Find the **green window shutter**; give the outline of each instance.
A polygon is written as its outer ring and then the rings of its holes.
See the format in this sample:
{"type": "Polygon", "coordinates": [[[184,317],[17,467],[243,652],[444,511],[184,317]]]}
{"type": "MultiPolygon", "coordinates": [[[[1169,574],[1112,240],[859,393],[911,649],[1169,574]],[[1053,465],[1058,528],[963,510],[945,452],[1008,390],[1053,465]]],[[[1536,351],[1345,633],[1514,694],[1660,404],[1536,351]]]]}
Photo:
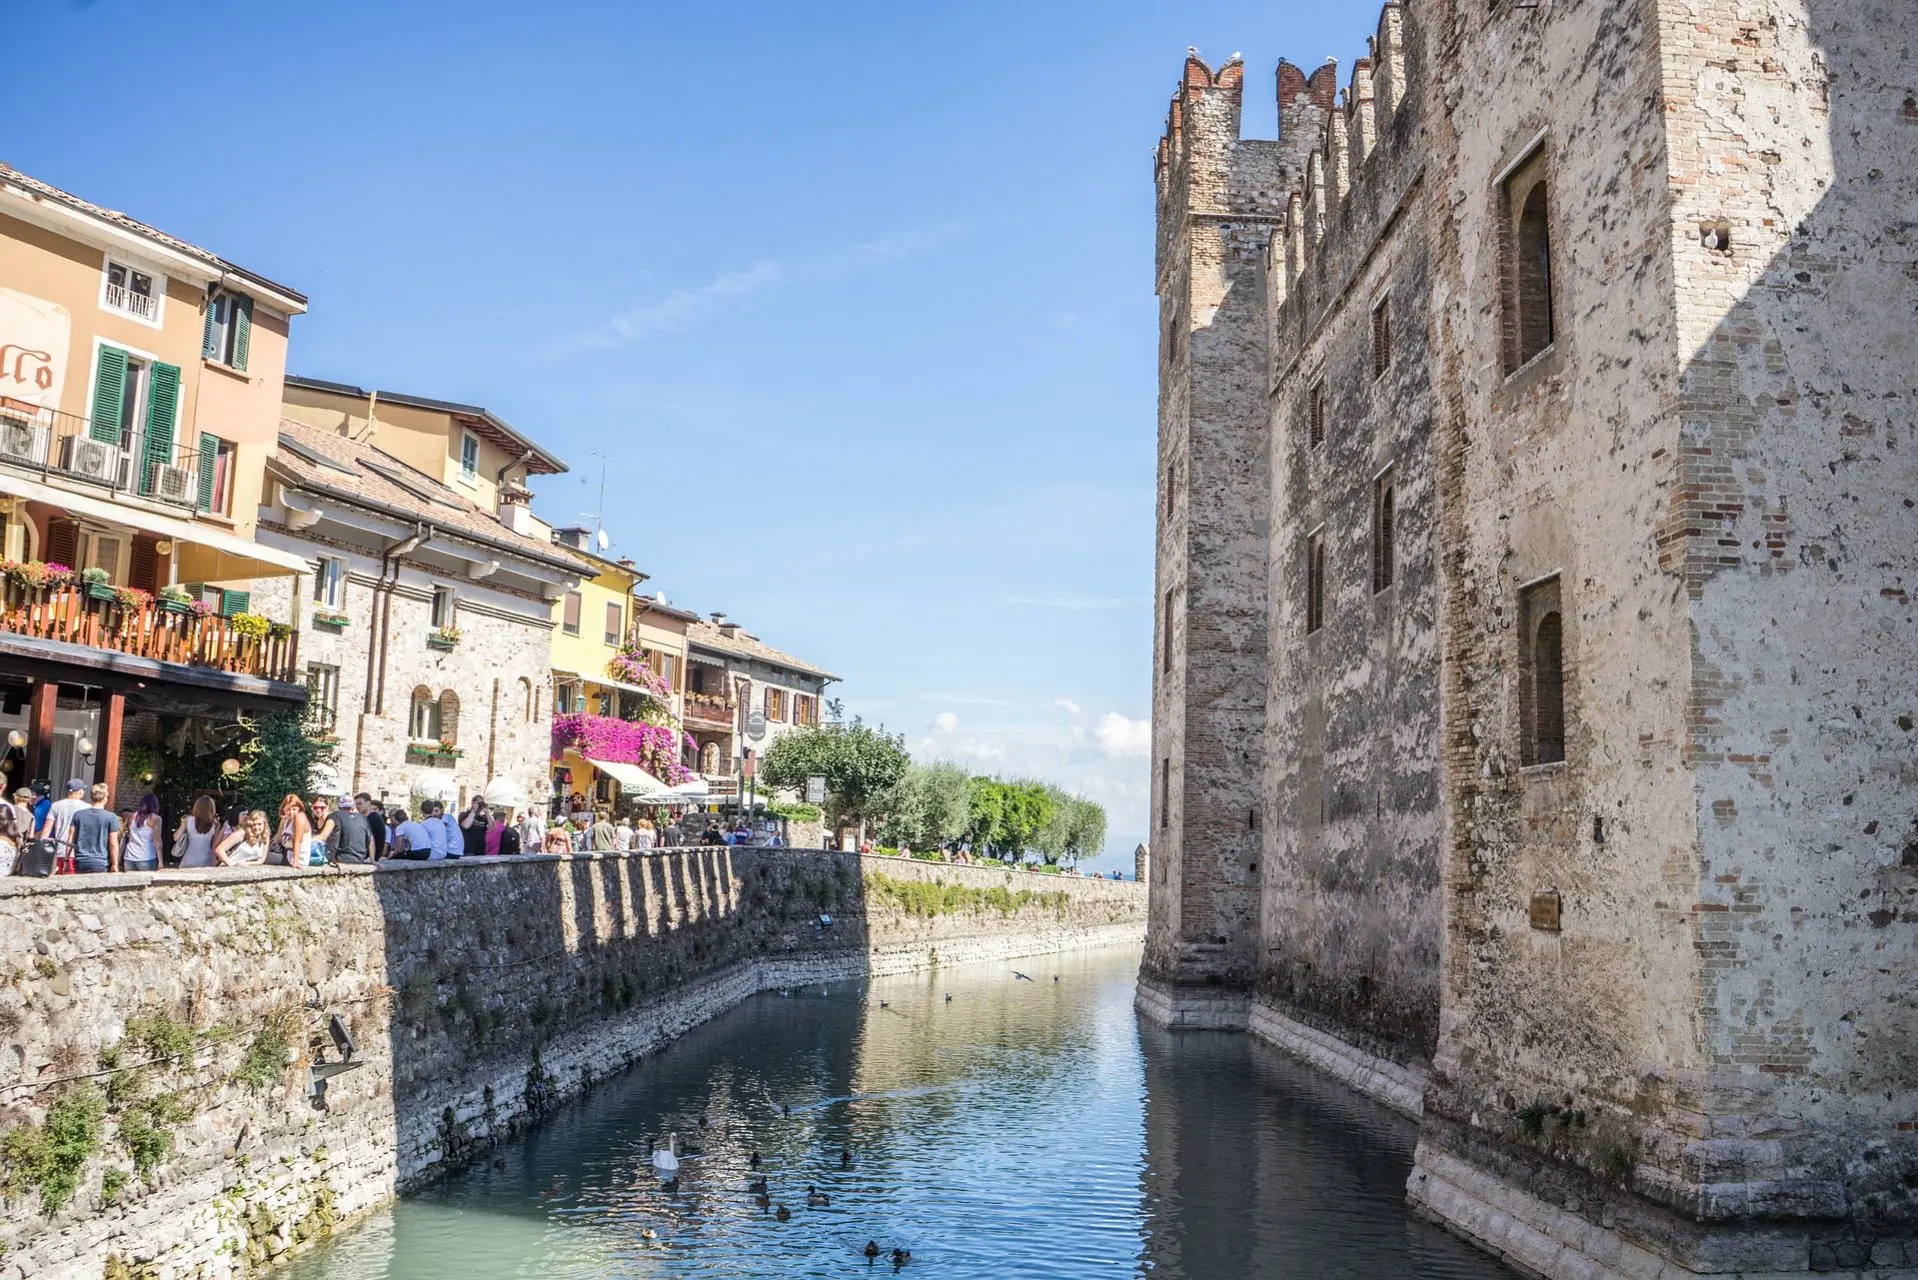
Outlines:
{"type": "Polygon", "coordinates": [[[247,612],[250,601],[250,592],[222,589],[221,615],[227,617],[247,612]]]}
{"type": "Polygon", "coordinates": [[[151,492],[156,467],[174,463],[173,447],[180,386],[180,369],[176,366],[157,362],[152,366],[146,439],[140,487],[142,492],[151,492]]]}
{"type": "Polygon", "coordinates": [[[122,349],[103,345],[99,351],[89,433],[92,438],[118,446],[121,436],[121,417],[127,371],[127,355],[122,349]]]}
{"type": "Polygon", "coordinates": [[[202,358],[218,359],[220,330],[218,323],[218,313],[223,300],[221,296],[216,294],[207,299],[204,316],[202,358]]]}
{"type": "Polygon", "coordinates": [[[202,432],[199,437],[199,471],[198,475],[199,509],[203,511],[211,511],[214,492],[214,476],[217,454],[217,438],[208,433],[202,432]]]}
{"type": "Polygon", "coordinates": [[[253,299],[243,295],[234,295],[229,302],[233,309],[232,323],[235,327],[232,367],[240,371],[247,370],[253,307],[253,299]]]}

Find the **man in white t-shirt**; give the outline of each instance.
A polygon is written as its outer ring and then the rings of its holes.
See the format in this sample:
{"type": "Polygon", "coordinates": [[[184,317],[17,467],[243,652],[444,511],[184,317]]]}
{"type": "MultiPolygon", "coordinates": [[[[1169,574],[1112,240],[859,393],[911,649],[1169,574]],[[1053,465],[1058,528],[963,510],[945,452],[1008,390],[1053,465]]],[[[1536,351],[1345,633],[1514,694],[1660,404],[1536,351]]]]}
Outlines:
{"type": "Polygon", "coordinates": [[[41,837],[51,839],[57,848],[64,849],[74,815],[90,806],[86,796],[88,783],[78,778],[71,778],[67,785],[66,797],[51,806],[40,832],[41,837]]]}

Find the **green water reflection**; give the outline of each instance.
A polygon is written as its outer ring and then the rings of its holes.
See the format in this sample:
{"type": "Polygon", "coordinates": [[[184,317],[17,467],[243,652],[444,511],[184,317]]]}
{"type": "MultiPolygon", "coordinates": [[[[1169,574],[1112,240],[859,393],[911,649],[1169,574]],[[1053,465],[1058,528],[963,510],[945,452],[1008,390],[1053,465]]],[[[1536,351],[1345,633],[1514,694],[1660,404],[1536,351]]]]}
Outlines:
{"type": "Polygon", "coordinates": [[[812,1277],[892,1274],[892,1265],[861,1256],[866,1241],[913,1251],[903,1274],[916,1277],[1412,1277],[1437,1280],[1509,1274],[1404,1209],[1413,1127],[1240,1035],[1167,1036],[1140,1025],[1131,1008],[1137,948],[1118,948],[756,997],[595,1092],[495,1158],[364,1223],[287,1269],[298,1280],[436,1277],[812,1277]],[[665,1189],[648,1164],[647,1143],[676,1131],[703,1151],[683,1164],[678,1190],[665,1189]],[[772,1200],[790,1208],[785,1223],[753,1203],[751,1152],[759,1151],[772,1200]],[[830,1198],[830,1205],[808,1206],[808,1184],[830,1198]]]}

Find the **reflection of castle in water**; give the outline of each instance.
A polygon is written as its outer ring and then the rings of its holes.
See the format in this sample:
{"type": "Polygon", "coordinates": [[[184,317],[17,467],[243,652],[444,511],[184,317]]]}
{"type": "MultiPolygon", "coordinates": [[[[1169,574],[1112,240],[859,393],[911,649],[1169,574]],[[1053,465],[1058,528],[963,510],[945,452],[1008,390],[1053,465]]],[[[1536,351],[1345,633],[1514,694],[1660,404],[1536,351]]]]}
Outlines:
{"type": "Polygon", "coordinates": [[[1404,1213],[1404,1188],[1417,1131],[1413,1125],[1253,1038],[1227,1033],[1169,1032],[1141,1020],[1145,1067],[1145,1158],[1140,1180],[1145,1223],[1142,1258],[1156,1277],[1289,1277],[1325,1274],[1334,1259],[1340,1275],[1402,1277],[1498,1275],[1503,1270],[1442,1231],[1404,1213]]]}

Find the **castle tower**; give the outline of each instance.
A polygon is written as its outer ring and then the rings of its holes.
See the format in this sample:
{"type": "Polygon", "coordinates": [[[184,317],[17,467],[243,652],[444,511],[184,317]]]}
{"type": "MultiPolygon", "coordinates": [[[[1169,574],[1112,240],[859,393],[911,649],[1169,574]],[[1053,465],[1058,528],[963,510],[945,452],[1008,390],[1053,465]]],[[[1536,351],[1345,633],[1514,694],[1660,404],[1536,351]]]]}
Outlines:
{"type": "Polygon", "coordinates": [[[1440,1029],[1411,1193],[1415,1203],[1540,1275],[1918,1275],[1918,565],[1918,456],[1912,448],[1918,302],[1918,7],[1862,0],[1740,0],[1712,14],[1686,0],[1528,6],[1437,0],[1415,6],[1434,34],[1427,180],[1449,223],[1434,246],[1434,345],[1438,354],[1446,886],[1440,1029]]]}
{"type": "Polygon", "coordinates": [[[1239,139],[1244,66],[1236,57],[1215,70],[1189,56],[1157,155],[1157,295],[1161,301],[1150,923],[1138,1003],[1147,1016],[1171,1025],[1244,1027],[1256,938],[1265,652],[1265,511],[1268,497],[1262,258],[1291,181],[1276,143],[1239,139]]]}

